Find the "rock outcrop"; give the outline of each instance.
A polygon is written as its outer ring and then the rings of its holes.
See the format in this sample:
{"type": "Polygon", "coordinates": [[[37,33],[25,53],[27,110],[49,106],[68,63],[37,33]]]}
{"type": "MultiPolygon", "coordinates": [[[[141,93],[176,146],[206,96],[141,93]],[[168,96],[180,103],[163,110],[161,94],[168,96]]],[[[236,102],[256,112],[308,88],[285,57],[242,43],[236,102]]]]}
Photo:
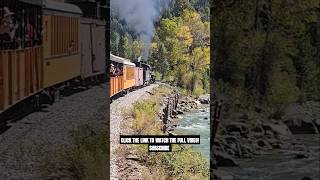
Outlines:
{"type": "Polygon", "coordinates": [[[291,150],[294,154],[293,158],[301,158],[308,157],[308,149],[301,144],[297,144],[290,130],[287,125],[280,120],[253,120],[248,117],[246,118],[247,120],[242,119],[243,115],[239,114],[238,117],[231,120],[223,120],[219,127],[219,132],[215,139],[213,147],[216,158],[220,157],[220,165],[225,166],[224,162],[228,165],[234,159],[230,159],[230,157],[242,158],[250,158],[265,153],[269,150],[276,149],[291,150]],[[224,154],[228,154],[230,156],[225,156],[224,154]]]}
{"type": "Polygon", "coordinates": [[[320,130],[320,106],[318,103],[312,102],[308,102],[304,105],[302,105],[294,104],[287,108],[285,114],[283,118],[283,122],[288,126],[293,134],[319,134],[320,130]]]}
{"type": "Polygon", "coordinates": [[[210,104],[210,94],[205,94],[207,95],[201,95],[198,99],[198,101],[202,104],[210,104]]]}

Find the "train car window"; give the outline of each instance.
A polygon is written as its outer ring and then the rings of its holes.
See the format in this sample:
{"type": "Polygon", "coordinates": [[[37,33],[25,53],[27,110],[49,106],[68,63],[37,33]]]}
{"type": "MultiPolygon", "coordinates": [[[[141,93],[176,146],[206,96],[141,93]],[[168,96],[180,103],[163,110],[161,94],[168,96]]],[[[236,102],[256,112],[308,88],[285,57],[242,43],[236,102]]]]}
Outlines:
{"type": "Polygon", "coordinates": [[[19,49],[31,47],[41,45],[42,41],[41,34],[42,36],[41,15],[41,6],[33,5],[34,4],[29,4],[15,0],[1,0],[0,5],[0,50],[19,49]]]}
{"type": "Polygon", "coordinates": [[[114,62],[113,62],[111,63],[110,64],[110,68],[109,73],[110,77],[123,76],[123,64],[118,63],[114,62]]]}
{"type": "Polygon", "coordinates": [[[53,48],[52,49],[52,56],[66,55],[71,53],[76,53],[80,50],[78,49],[79,37],[79,19],[74,17],[54,16],[52,16],[52,22],[51,43],[53,48]]]}
{"type": "Polygon", "coordinates": [[[122,76],[123,74],[123,68],[118,65],[116,68],[116,76],[122,76]]]}
{"type": "Polygon", "coordinates": [[[115,76],[116,74],[116,69],[114,64],[112,63],[110,63],[110,73],[109,73],[111,77],[115,76]]]}

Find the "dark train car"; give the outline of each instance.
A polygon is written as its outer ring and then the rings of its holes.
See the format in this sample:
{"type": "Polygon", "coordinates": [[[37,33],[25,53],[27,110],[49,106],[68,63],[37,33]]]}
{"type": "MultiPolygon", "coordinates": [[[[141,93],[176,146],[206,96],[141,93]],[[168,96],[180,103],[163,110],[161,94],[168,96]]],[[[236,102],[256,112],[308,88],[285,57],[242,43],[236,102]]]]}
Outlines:
{"type": "Polygon", "coordinates": [[[135,65],[136,65],[135,70],[135,87],[138,87],[136,88],[140,87],[144,85],[144,81],[143,74],[144,74],[143,69],[141,62],[137,61],[134,61],[135,65]]]}
{"type": "Polygon", "coordinates": [[[146,63],[141,63],[141,65],[143,69],[143,77],[144,85],[147,85],[151,83],[152,79],[151,74],[151,70],[152,72],[151,66],[146,63]]]}

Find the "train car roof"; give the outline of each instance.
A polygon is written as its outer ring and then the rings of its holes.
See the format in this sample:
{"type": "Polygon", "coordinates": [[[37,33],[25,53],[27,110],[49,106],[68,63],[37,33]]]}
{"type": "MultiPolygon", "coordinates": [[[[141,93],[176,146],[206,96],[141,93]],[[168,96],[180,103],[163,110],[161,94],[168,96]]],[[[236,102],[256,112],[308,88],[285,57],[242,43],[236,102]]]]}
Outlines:
{"type": "Polygon", "coordinates": [[[112,54],[110,54],[110,60],[115,62],[131,66],[137,66],[129,60],[121,57],[116,56],[112,54]]]}
{"type": "Polygon", "coordinates": [[[81,10],[78,6],[72,4],[59,2],[54,1],[50,0],[43,0],[43,7],[45,11],[48,10],[46,11],[58,12],[68,14],[72,14],[81,15],[83,14],[81,10]]]}

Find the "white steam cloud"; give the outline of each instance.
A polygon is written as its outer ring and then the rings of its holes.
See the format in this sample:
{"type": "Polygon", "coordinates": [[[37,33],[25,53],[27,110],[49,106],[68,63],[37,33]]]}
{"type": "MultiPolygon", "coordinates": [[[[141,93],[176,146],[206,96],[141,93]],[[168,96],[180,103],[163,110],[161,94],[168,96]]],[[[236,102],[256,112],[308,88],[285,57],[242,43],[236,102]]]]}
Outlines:
{"type": "Polygon", "coordinates": [[[144,52],[143,56],[146,61],[148,59],[149,51],[150,44],[154,35],[155,28],[154,26],[155,22],[159,20],[160,17],[163,12],[168,6],[171,0],[111,0],[111,8],[112,12],[119,16],[120,19],[125,21],[126,23],[144,43],[144,52]]]}

